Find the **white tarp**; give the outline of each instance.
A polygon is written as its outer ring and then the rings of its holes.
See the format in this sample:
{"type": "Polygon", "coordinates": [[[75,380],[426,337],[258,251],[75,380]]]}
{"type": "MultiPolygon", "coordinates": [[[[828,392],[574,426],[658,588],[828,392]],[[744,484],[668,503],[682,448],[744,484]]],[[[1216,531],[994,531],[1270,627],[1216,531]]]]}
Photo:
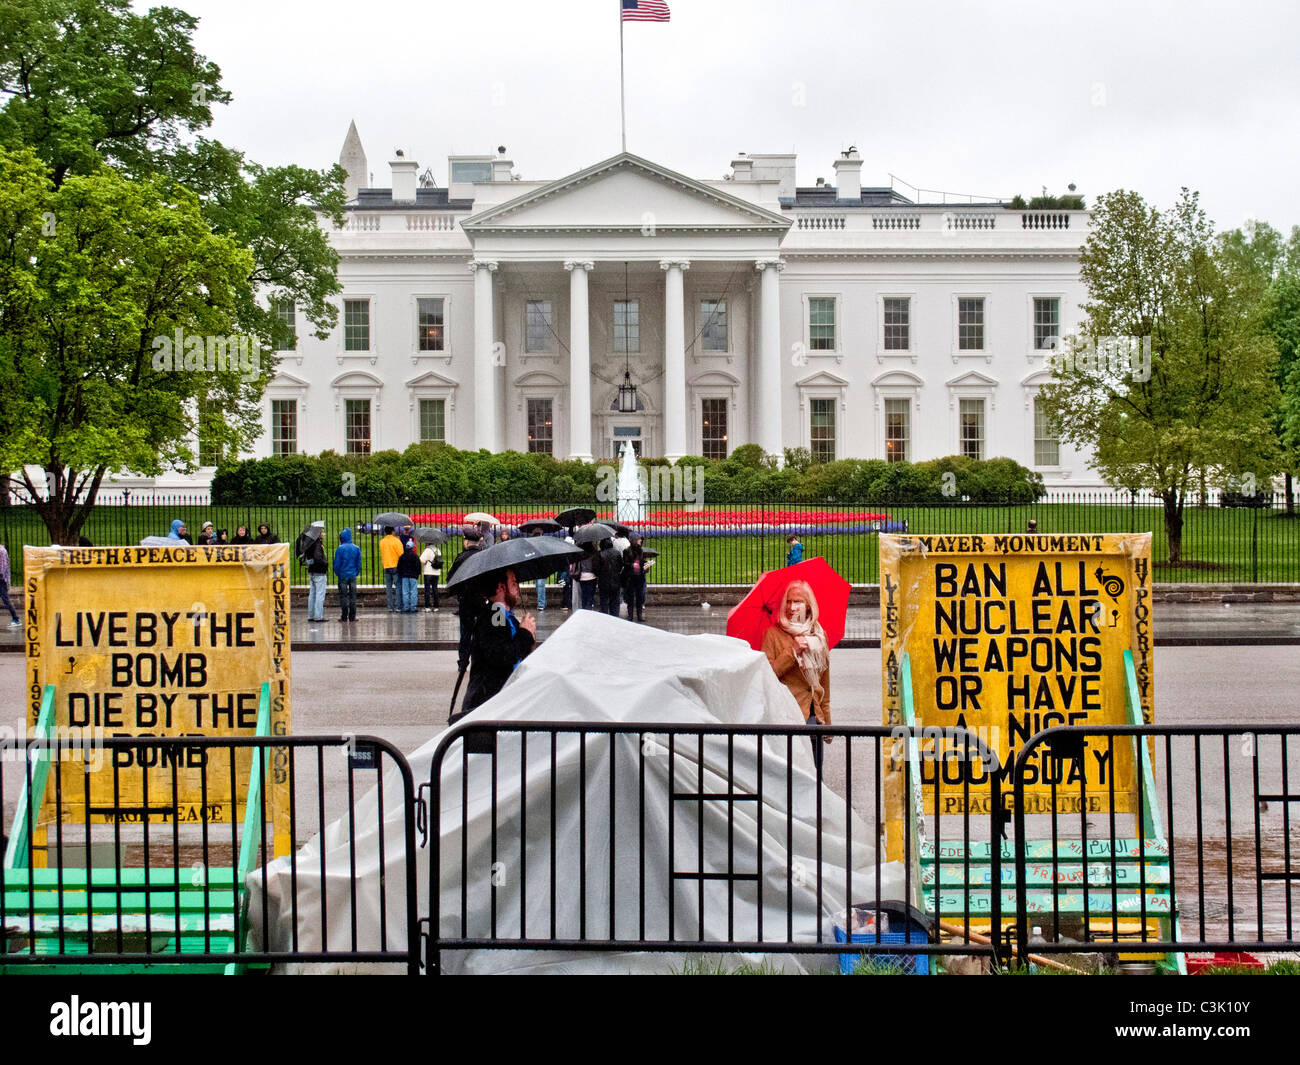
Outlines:
{"type": "MultiPolygon", "coordinates": [[[[677,939],[699,937],[701,879],[669,874],[698,873],[701,852],[706,873],[750,874],[750,879],[703,881],[704,940],[757,940],[758,872],[762,879],[763,938],[785,939],[791,911],[794,941],[815,941],[819,921],[825,940],[844,911],[846,887],[855,902],[902,897],[902,867],[875,864],[874,831],[854,814],[846,825],[844,799],[822,787],[820,879],[818,875],[817,786],[808,737],[768,738],[762,747],[762,800],[708,798],[699,800],[669,797],[669,766],[672,761],[675,795],[711,795],[757,795],[757,740],[738,737],[729,755],[725,737],[705,737],[702,763],[697,736],[677,737],[670,752],[664,735],[587,736],[584,757],[576,734],[560,734],[554,746],[544,734],[528,737],[525,773],[519,733],[499,737],[496,755],[467,754],[454,742],[443,761],[441,808],[441,926],[445,935],[488,936],[494,906],[497,936],[519,937],[522,907],[526,936],[552,938],[565,939],[609,937],[612,908],[616,938],[640,937],[643,898],[646,939],[669,939],[669,890],[677,939]],[[793,750],[792,802],[787,802],[787,750],[793,750]],[[462,934],[462,846],[467,873],[462,934]],[[493,851],[494,760],[496,837],[493,851]]],[[[676,725],[801,723],[797,706],[762,654],[729,637],[669,633],[583,610],[568,620],[520,665],[505,688],[465,721],[657,722],[676,725]]],[[[441,962],[448,972],[665,972],[683,969],[681,954],[493,950],[444,951],[441,962]]],[[[356,803],[357,947],[374,950],[379,942],[379,852],[376,788],[356,803]]],[[[387,938],[390,949],[402,949],[406,936],[400,782],[392,771],[384,783],[387,938]]],[[[328,947],[345,950],[351,942],[350,852],[346,818],[325,830],[328,947]]],[[[291,937],[291,863],[282,857],[268,868],[269,928],[261,930],[261,873],[249,877],[254,940],[288,950],[291,937]]],[[[320,836],[300,849],[296,871],[299,950],[321,946],[320,836]]],[[[441,733],[409,756],[416,786],[428,780],[441,733]]],[[[835,965],[832,956],[747,955],[784,967],[835,965]]],[[[419,913],[427,911],[430,854],[417,850],[419,913]]]]}

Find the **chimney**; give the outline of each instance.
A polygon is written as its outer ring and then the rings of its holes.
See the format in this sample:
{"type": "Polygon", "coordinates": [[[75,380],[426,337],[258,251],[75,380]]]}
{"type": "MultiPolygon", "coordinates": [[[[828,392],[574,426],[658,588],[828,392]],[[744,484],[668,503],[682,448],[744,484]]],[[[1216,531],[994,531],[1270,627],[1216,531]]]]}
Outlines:
{"type": "Polygon", "coordinates": [[[398,149],[397,157],[390,162],[392,177],[392,198],[395,203],[414,203],[416,198],[418,162],[404,158],[402,151],[398,149]]]}
{"type": "Polygon", "coordinates": [[[744,181],[748,182],[753,180],[753,161],[742,153],[736,158],[731,161],[732,173],[732,179],[736,181],[744,181]]]}
{"type": "Polygon", "coordinates": [[[861,201],[861,173],[862,161],[856,147],[852,146],[834,160],[835,180],[838,200],[861,201]]]}
{"type": "Polygon", "coordinates": [[[497,157],[492,160],[492,182],[510,182],[512,178],[512,172],[513,162],[506,157],[506,146],[499,146],[497,150],[497,157]]]}

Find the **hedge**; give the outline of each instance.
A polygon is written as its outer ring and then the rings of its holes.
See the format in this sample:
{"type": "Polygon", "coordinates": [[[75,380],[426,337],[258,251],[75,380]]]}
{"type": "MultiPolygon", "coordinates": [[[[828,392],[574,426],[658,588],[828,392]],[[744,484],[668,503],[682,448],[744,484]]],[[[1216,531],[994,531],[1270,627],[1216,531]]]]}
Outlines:
{"type": "MultiPolygon", "coordinates": [[[[219,467],[211,487],[213,504],[328,504],[352,501],[381,506],[403,501],[527,503],[531,502],[596,503],[598,485],[608,481],[607,467],[576,461],[560,461],[548,455],[512,452],[462,451],[442,444],[415,444],[400,452],[391,449],[366,456],[341,455],[329,450],[318,456],[299,455],[245,460],[219,467]]],[[[770,501],[808,504],[880,503],[925,504],[963,500],[1000,504],[1034,502],[1046,495],[1041,476],[1006,457],[979,461],[957,456],[916,463],[853,459],[816,464],[805,449],[787,449],[783,465],[756,445],[743,445],[724,460],[685,456],[676,465],[703,470],[703,502],[716,504],[770,501]]],[[[665,465],[665,459],[647,459],[644,467],[665,465]]]]}

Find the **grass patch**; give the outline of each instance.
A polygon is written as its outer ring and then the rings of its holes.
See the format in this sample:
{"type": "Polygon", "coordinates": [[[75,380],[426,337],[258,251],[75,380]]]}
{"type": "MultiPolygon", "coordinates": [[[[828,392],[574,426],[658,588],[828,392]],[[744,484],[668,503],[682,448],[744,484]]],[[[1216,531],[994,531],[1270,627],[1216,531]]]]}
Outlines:
{"type": "MultiPolygon", "coordinates": [[[[1169,563],[1161,509],[1104,502],[1073,502],[1007,506],[968,505],[899,507],[870,504],[846,509],[879,511],[907,524],[911,533],[989,535],[1023,532],[1031,518],[1037,521],[1039,534],[1153,532],[1152,558],[1160,582],[1300,582],[1300,521],[1286,521],[1281,510],[1191,507],[1185,513],[1183,563],[1169,563]]],[[[331,553],[340,529],[369,521],[380,508],[368,506],[166,506],[133,504],[96,507],[82,531],[96,545],[137,544],[145,535],[167,535],[172,518],[182,518],[195,534],[205,519],[233,534],[237,526],[268,522],[275,533],[290,543],[312,520],[325,519],[331,553]]],[[[751,584],[765,571],[783,566],[787,548],[784,534],[778,532],[712,536],[649,536],[646,543],[661,554],[647,576],[651,584],[751,584]]],[[[805,558],[820,555],[853,584],[879,582],[878,540],[872,533],[838,533],[829,529],[803,536],[805,558]]],[[[44,545],[50,542],[44,526],[29,507],[0,508],[0,538],[10,549],[15,585],[21,580],[23,544],[44,545]]],[[[377,538],[362,535],[357,541],[363,552],[362,584],[382,584],[377,538]]],[[[559,509],[541,504],[483,508],[508,521],[511,515],[559,509]]],[[[443,546],[444,566],[449,565],[461,548],[458,536],[443,546]]],[[[417,512],[476,508],[421,504],[407,510],[417,512]]],[[[707,506],[709,512],[750,512],[755,507],[707,506]]],[[[824,512],[833,508],[782,504],[779,509],[824,512]]],[[[291,582],[305,585],[307,577],[295,561],[291,582]]],[[[650,505],[651,519],[657,509],[679,510],[678,504],[650,505]]]]}

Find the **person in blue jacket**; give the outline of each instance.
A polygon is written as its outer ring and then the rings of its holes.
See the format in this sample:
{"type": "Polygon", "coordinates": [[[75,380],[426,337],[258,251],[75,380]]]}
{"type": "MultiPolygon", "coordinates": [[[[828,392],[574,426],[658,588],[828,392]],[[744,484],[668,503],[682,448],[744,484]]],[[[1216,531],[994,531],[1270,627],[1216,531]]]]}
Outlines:
{"type": "Polygon", "coordinates": [[[359,547],[352,542],[351,529],[345,528],[339,534],[340,545],[336,548],[333,559],[333,567],[338,584],[341,615],[340,622],[356,621],[356,601],[357,579],[361,570],[362,553],[359,547]]]}
{"type": "Polygon", "coordinates": [[[787,537],[787,542],[790,546],[787,555],[785,565],[790,566],[799,563],[802,559],[804,549],[797,536],[793,534],[787,537]]]}
{"type": "Polygon", "coordinates": [[[189,542],[185,522],[181,519],[174,519],[171,523],[170,532],[167,539],[182,542],[189,542]]]}

